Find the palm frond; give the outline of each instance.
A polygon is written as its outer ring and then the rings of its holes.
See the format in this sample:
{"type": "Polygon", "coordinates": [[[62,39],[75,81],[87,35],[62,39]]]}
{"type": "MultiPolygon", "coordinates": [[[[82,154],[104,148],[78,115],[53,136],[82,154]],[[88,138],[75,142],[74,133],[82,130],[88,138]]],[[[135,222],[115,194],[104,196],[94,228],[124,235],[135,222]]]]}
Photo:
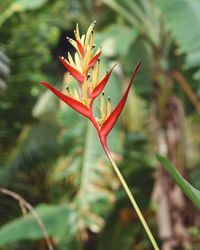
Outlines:
{"type": "Polygon", "coordinates": [[[176,41],[179,48],[177,51],[178,54],[185,54],[186,56],[185,61],[185,65],[187,69],[195,68],[199,70],[196,73],[196,77],[200,78],[200,73],[199,69],[200,63],[200,26],[198,25],[200,22],[200,17],[199,13],[200,9],[200,2],[197,0],[190,0],[192,1],[184,0],[178,0],[176,1],[170,0],[168,1],[157,1],[158,4],[162,12],[165,21],[172,33],[174,38],[176,41]]]}

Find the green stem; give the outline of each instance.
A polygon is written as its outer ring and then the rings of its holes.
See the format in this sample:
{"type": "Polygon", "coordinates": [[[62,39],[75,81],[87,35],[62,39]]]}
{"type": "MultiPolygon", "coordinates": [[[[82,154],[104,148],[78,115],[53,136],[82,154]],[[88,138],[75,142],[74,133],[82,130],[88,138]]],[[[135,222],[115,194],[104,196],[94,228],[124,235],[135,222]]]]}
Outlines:
{"type": "Polygon", "coordinates": [[[113,168],[117,175],[120,181],[128,196],[139,218],[150,240],[154,249],[155,250],[159,250],[159,248],[152,234],[150,229],[145,220],[139,207],[138,207],[137,203],[132,194],[125,180],[118,167],[112,158],[107,146],[107,145],[104,144],[106,143],[102,143],[104,150],[113,167],[113,168]]]}

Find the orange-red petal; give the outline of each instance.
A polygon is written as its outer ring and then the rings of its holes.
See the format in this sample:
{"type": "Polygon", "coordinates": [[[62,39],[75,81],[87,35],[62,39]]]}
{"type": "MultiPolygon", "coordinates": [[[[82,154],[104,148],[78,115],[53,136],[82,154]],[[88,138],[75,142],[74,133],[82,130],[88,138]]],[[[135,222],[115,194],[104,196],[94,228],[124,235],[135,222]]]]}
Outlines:
{"type": "Polygon", "coordinates": [[[103,78],[97,85],[94,89],[91,94],[91,98],[93,99],[97,97],[102,91],[107,83],[111,74],[113,70],[116,65],[116,63],[111,69],[103,78]]]}
{"type": "Polygon", "coordinates": [[[59,55],[59,58],[62,63],[66,68],[72,75],[72,76],[80,82],[83,83],[85,79],[83,75],[77,70],[73,67],[65,60],[61,57],[59,55]]]}
{"type": "Polygon", "coordinates": [[[78,40],[76,40],[76,41],[78,48],[79,51],[82,57],[84,57],[84,49],[80,41],[78,40]]]}
{"type": "Polygon", "coordinates": [[[66,95],[65,95],[59,91],[49,84],[45,82],[40,82],[41,84],[50,90],[64,102],[74,109],[75,110],[81,114],[87,117],[91,116],[90,115],[89,109],[83,104],[80,102],[66,95]]]}
{"type": "Polygon", "coordinates": [[[101,49],[97,54],[96,53],[90,61],[88,65],[87,70],[88,70],[94,66],[102,52],[101,49]]]}

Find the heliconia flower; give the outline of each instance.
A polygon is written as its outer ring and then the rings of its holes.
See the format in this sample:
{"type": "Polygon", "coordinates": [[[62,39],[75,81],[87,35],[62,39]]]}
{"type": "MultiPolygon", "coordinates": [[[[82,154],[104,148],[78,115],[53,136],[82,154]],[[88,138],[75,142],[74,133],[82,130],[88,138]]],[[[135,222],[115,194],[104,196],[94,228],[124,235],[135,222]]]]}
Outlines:
{"type": "Polygon", "coordinates": [[[56,96],[82,115],[86,117],[92,122],[96,129],[98,134],[104,150],[107,148],[106,140],[107,136],[115,124],[125,104],[129,92],[135,76],[140,65],[140,63],[138,63],[130,80],[130,82],[124,94],[119,102],[116,107],[112,110],[110,97],[109,96],[106,102],[104,95],[103,90],[107,83],[111,75],[115,65],[104,75],[102,79],[99,79],[100,63],[101,47],[94,52],[95,47],[94,44],[94,36],[93,32],[95,21],[89,27],[85,35],[80,36],[79,28],[78,23],[74,32],[75,36],[75,40],[67,38],[76,50],[74,60],[68,52],[68,59],[59,56],[60,60],[70,74],[76,79],[78,83],[76,88],[72,91],[67,85],[66,90],[66,94],[59,91],[49,84],[41,81],[41,84],[53,92],[56,96]],[[101,117],[96,119],[93,115],[93,103],[97,96],[101,95],[101,100],[100,109],[101,117]]]}

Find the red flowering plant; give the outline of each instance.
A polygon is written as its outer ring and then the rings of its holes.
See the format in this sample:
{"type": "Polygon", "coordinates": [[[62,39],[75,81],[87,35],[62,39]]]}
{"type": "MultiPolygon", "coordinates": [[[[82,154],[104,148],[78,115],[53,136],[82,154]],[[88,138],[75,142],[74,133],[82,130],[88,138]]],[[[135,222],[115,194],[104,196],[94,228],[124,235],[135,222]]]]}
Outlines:
{"type": "Polygon", "coordinates": [[[67,37],[67,39],[76,50],[74,60],[69,52],[67,59],[59,56],[61,62],[77,82],[77,87],[72,91],[67,85],[66,90],[66,94],[62,93],[46,82],[42,82],[40,83],[53,92],[60,99],[75,110],[90,120],[96,129],[103,148],[126,192],[142,223],[155,249],[159,249],[143,216],[120,171],[112,158],[107,145],[107,136],[117,121],[121,112],[125,104],[132,84],[141,62],[138,63],[135,68],[132,76],[124,94],[119,102],[112,111],[110,96],[106,101],[103,90],[107,83],[112,73],[114,66],[104,75],[102,79],[99,78],[100,64],[100,57],[102,50],[100,46],[95,53],[94,36],[93,28],[94,30],[95,21],[89,27],[85,35],[80,36],[78,23],[74,32],[75,36],[75,40],[67,37]],[[99,118],[94,117],[93,110],[93,104],[95,100],[100,94],[101,96],[100,109],[101,117],[99,118]]]}

